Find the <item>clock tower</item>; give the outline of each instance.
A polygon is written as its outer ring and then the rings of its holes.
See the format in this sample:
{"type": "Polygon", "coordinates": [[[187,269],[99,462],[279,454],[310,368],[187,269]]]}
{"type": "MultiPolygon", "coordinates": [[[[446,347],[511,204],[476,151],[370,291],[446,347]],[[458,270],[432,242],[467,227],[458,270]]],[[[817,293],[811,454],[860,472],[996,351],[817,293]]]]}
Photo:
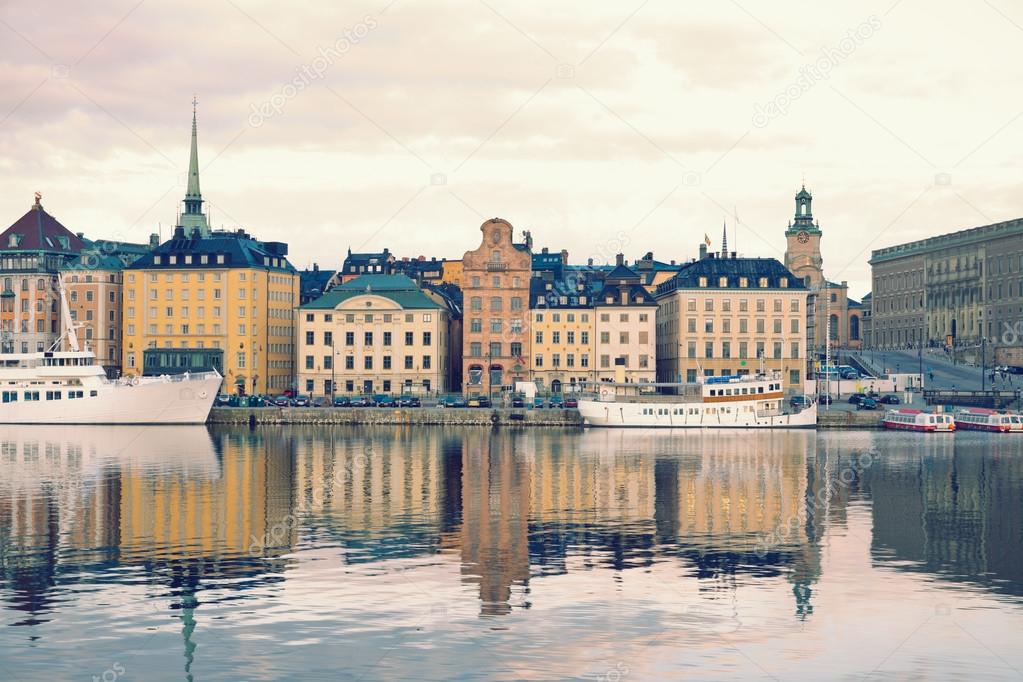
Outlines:
{"type": "Polygon", "coordinates": [[[809,287],[819,286],[824,280],[820,243],[822,234],[818,223],[814,222],[812,214],[812,195],[806,189],[804,185],[795,197],[796,210],[794,220],[790,221],[785,233],[787,245],[783,263],[794,274],[802,278],[809,287]]]}

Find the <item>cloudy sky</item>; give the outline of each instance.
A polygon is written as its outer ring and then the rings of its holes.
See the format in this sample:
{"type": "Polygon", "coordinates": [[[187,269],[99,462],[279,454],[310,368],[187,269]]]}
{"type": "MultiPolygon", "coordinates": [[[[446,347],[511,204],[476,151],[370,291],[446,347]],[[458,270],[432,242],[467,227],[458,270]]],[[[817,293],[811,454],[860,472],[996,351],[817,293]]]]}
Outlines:
{"type": "Polygon", "coordinates": [[[29,208],[34,190],[44,192],[44,206],[70,228],[94,236],[142,241],[160,226],[167,236],[183,194],[193,93],[198,97],[203,192],[215,226],[244,227],[262,239],[289,241],[296,266],[337,267],[347,248],[454,257],[478,245],[480,221],[497,215],[533,233],[536,245],[569,250],[572,260],[608,259],[621,247],[630,261],[651,249],[662,260],[690,258],[706,232],[718,245],[723,220],[740,222],[729,241],[745,254],[781,257],[794,194],[805,176],[822,229],[827,276],[849,282],[856,297],[869,287],[869,249],[1018,216],[1023,130],[1023,8],[1006,0],[949,1],[891,0],[823,6],[818,2],[726,0],[717,3],[466,0],[456,1],[271,2],[262,0],[39,2],[0,0],[0,218],[7,225],[29,208]]]}

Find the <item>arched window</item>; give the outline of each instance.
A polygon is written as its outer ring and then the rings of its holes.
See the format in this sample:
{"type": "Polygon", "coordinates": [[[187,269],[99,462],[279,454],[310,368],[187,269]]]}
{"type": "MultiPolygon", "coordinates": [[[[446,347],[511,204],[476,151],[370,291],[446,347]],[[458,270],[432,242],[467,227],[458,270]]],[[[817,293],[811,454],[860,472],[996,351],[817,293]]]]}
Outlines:
{"type": "Polygon", "coordinates": [[[850,340],[859,340],[859,316],[855,315],[850,317],[849,326],[849,336],[850,340]]]}

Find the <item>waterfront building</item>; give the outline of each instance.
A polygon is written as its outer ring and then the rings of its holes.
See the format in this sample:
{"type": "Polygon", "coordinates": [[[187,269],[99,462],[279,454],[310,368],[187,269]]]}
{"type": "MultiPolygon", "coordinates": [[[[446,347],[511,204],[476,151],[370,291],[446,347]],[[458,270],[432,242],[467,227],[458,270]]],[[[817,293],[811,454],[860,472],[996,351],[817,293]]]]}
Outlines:
{"type": "Polygon", "coordinates": [[[524,243],[514,243],[512,225],[503,219],[493,218],[481,224],[482,241],[477,249],[466,252],[463,258],[462,288],[465,305],[463,332],[463,387],[471,394],[484,394],[528,380],[530,345],[528,325],[530,284],[532,263],[531,253],[532,239],[526,231],[524,243]]]}
{"type": "Polygon", "coordinates": [[[225,373],[223,392],[254,393],[279,393],[292,387],[294,374],[294,310],[300,297],[299,276],[287,258],[288,246],[281,242],[260,242],[243,230],[211,231],[202,207],[198,168],[196,119],[193,111],[191,151],[185,209],[179,218],[172,238],[133,263],[125,270],[123,316],[123,373],[142,374],[145,349],[214,349],[224,352],[219,364],[225,373]]]}
{"type": "Polygon", "coordinates": [[[858,348],[862,345],[861,312],[859,303],[849,298],[847,281],[836,282],[828,280],[825,276],[821,251],[822,230],[812,214],[812,195],[804,186],[795,196],[795,215],[785,232],[786,246],[784,257],[784,266],[801,279],[815,300],[815,328],[807,337],[812,340],[811,349],[823,353],[824,339],[830,338],[831,347],[858,348]]]}
{"type": "Polygon", "coordinates": [[[651,382],[656,380],[656,324],[658,303],[645,287],[643,278],[637,271],[626,266],[622,254],[618,254],[615,267],[602,278],[601,285],[594,299],[595,381],[651,382]]]}
{"type": "Polygon", "coordinates": [[[11,353],[42,352],[52,347],[58,339],[61,331],[58,274],[83,251],[86,245],[82,238],[69,230],[41,206],[41,194],[36,193],[34,202],[30,210],[0,234],[0,352],[11,353]]]}
{"type": "Polygon", "coordinates": [[[298,390],[308,395],[332,397],[337,394],[412,393],[445,392],[448,387],[449,365],[449,316],[447,308],[429,297],[410,279],[403,275],[365,275],[340,285],[318,299],[299,308],[298,335],[298,390]]]}
{"type": "Polygon", "coordinates": [[[802,280],[774,258],[738,258],[735,253],[710,253],[701,245],[700,258],[685,265],[674,278],[658,286],[655,297],[658,304],[656,334],[657,381],[695,381],[698,376],[742,375],[757,371],[762,359],[766,370],[782,371],[787,390],[803,392],[806,364],[806,314],[808,289],[802,280]]]}
{"type": "MultiPolygon", "coordinates": [[[[114,255],[103,255],[86,251],[62,268],[62,274],[67,295],[70,320],[75,324],[80,347],[90,350],[95,354],[97,363],[103,366],[109,377],[117,377],[121,371],[122,303],[124,262],[114,255]]],[[[72,350],[65,335],[62,342],[62,350],[72,350]]],[[[66,332],[67,325],[61,317],[61,331],[66,332]]]]}
{"type": "Polygon", "coordinates": [[[530,376],[540,389],[557,393],[568,387],[595,380],[594,350],[595,334],[594,305],[592,283],[588,277],[556,277],[556,270],[547,269],[535,272],[530,281],[530,327],[531,335],[530,376]]]}
{"type": "Polygon", "coordinates": [[[1020,344],[1018,325],[1023,316],[1023,219],[1015,219],[874,250],[870,259],[872,283],[872,330],[875,348],[891,348],[929,346],[977,346],[984,340],[991,346],[1020,344]]]}

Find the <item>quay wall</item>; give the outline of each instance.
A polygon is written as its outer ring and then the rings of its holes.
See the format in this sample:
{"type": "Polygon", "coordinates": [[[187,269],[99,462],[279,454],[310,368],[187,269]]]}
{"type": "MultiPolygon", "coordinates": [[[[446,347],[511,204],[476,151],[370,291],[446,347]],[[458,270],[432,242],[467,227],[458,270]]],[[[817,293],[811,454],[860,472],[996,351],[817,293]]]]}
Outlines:
{"type": "MultiPolygon", "coordinates": [[[[548,427],[582,427],[583,421],[577,410],[542,409],[422,408],[241,408],[217,407],[212,410],[208,422],[212,424],[236,425],[328,424],[433,425],[517,426],[548,427]]],[[[836,410],[819,412],[818,429],[880,429],[883,412],[863,412],[836,410]]]]}
{"type": "Polygon", "coordinates": [[[216,424],[250,424],[254,418],[254,424],[349,424],[418,425],[537,426],[582,427],[582,419],[577,410],[485,408],[297,408],[243,408],[215,407],[211,413],[207,423],[216,424]]]}

